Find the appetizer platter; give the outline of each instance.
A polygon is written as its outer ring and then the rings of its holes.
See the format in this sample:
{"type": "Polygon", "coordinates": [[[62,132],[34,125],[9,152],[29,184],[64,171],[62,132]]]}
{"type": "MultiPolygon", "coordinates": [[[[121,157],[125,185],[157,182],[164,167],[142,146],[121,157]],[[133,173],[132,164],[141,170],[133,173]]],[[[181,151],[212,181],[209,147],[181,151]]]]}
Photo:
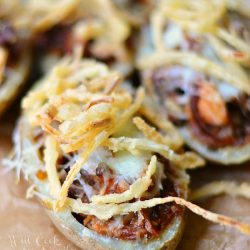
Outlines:
{"type": "Polygon", "coordinates": [[[17,96],[21,96],[14,109],[20,109],[12,134],[13,146],[8,155],[4,155],[1,161],[4,171],[12,173],[12,179],[18,182],[27,182],[26,198],[35,198],[59,231],[71,242],[81,249],[176,249],[184,234],[184,241],[179,245],[182,249],[190,224],[190,212],[217,225],[239,233],[248,239],[250,232],[250,221],[229,216],[204,208],[200,202],[210,196],[226,195],[250,199],[250,185],[247,180],[216,178],[201,178],[199,182],[195,176],[203,176],[217,168],[230,173],[237,169],[247,171],[250,160],[250,77],[249,73],[250,57],[250,5],[249,1],[203,0],[114,1],[108,0],[26,1],[0,1],[0,112],[4,113],[17,96]],[[24,95],[24,85],[28,89],[24,95]]]}

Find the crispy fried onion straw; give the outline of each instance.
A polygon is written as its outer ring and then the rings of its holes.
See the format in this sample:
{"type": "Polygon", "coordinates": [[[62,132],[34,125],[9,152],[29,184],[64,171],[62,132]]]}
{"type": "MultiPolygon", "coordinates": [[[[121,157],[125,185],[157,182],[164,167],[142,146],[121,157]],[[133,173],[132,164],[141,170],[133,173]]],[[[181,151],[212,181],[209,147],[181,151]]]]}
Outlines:
{"type": "MultiPolygon", "coordinates": [[[[160,132],[159,133],[156,129],[156,128],[151,126],[147,123],[141,118],[139,117],[135,117],[134,119],[133,117],[133,122],[136,126],[144,135],[147,139],[154,141],[157,143],[163,144],[168,146],[172,149],[175,150],[179,149],[182,144],[182,141],[177,134],[178,133],[173,133],[175,132],[171,125],[169,125],[167,121],[163,122],[165,120],[162,116],[161,122],[157,119],[155,120],[155,124],[160,128],[160,132]],[[166,133],[165,137],[161,132],[166,132],[166,133]]],[[[156,115],[157,118],[160,116],[156,115]]],[[[145,116],[148,117],[150,116],[145,116]]]]}
{"type": "MultiPolygon", "coordinates": [[[[49,193],[45,195],[42,189],[33,187],[29,192],[39,196],[47,207],[59,211],[69,208],[73,212],[96,216],[100,219],[108,220],[113,216],[126,214],[130,212],[136,212],[142,209],[170,202],[175,202],[180,205],[185,206],[195,213],[214,222],[233,227],[245,233],[250,233],[249,226],[236,221],[230,218],[209,212],[179,197],[154,198],[143,201],[139,200],[148,189],[152,183],[153,176],[156,172],[159,164],[155,155],[159,154],[170,161],[173,166],[184,169],[197,167],[204,164],[204,160],[191,152],[178,154],[164,144],[166,139],[160,133],[150,126],[141,118],[136,116],[142,104],[144,96],[144,90],[140,89],[133,95],[118,87],[121,80],[120,76],[108,70],[104,65],[91,61],[72,61],[67,59],[57,66],[23,101],[24,113],[24,119],[35,129],[39,128],[44,141],[43,158],[49,186],[49,193]],[[144,173],[135,180],[124,192],[117,194],[95,195],[91,197],[91,203],[86,204],[68,197],[68,192],[71,185],[84,165],[91,155],[99,146],[106,147],[114,153],[123,150],[135,154],[148,152],[152,157],[144,173]],[[70,169],[62,185],[59,180],[58,165],[57,161],[60,155],[68,155],[74,155],[70,161],[70,169]],[[133,120],[139,136],[134,138],[124,137],[111,137],[116,133],[124,128],[128,122],[132,123],[133,120]],[[133,203],[129,202],[136,199],[133,203]]],[[[29,166],[25,164],[24,168],[31,170],[29,166]]]]}
{"type": "Polygon", "coordinates": [[[199,55],[192,52],[182,52],[172,50],[174,51],[156,52],[149,56],[145,58],[138,58],[137,64],[140,69],[145,69],[150,68],[159,67],[163,65],[170,65],[177,64],[189,67],[200,72],[202,72],[208,75],[219,79],[226,82],[247,93],[250,94],[250,88],[249,79],[245,79],[242,75],[236,74],[228,69],[224,66],[214,62],[199,55]]]}
{"type": "Polygon", "coordinates": [[[171,1],[161,0],[154,11],[151,20],[152,37],[155,50],[152,55],[146,58],[143,56],[138,61],[138,67],[141,69],[158,67],[164,65],[180,64],[202,72],[208,75],[219,79],[233,85],[237,88],[249,94],[250,94],[250,82],[248,74],[242,66],[246,67],[250,67],[250,45],[227,27],[222,27],[223,18],[227,18],[228,9],[235,9],[240,12],[237,4],[232,4],[233,1],[208,1],[204,0],[200,1],[188,0],[169,0],[171,1]],[[213,53],[218,57],[219,62],[214,62],[208,59],[206,53],[203,55],[194,52],[182,51],[168,47],[164,39],[165,27],[172,24],[177,25],[181,28],[182,36],[185,37],[185,32],[189,32],[198,36],[198,40],[203,40],[208,48],[213,49],[213,53]]]}
{"type": "Polygon", "coordinates": [[[110,219],[114,215],[128,214],[130,212],[135,212],[140,210],[144,208],[154,207],[154,206],[166,203],[173,202],[186,207],[193,212],[199,215],[208,220],[219,224],[228,226],[236,229],[245,234],[250,234],[250,225],[245,224],[231,218],[208,211],[196,205],[181,198],[177,197],[173,197],[169,197],[161,198],[154,198],[149,200],[141,201],[137,201],[132,203],[112,204],[98,204],[94,203],[84,204],[79,200],[76,200],[68,198],[66,204],[70,206],[73,212],[86,214],[93,215],[101,219],[106,220],[110,219]]]}
{"type": "MultiPolygon", "coordinates": [[[[102,220],[107,220],[116,215],[122,215],[126,214],[130,212],[134,212],[139,211],[144,208],[154,207],[154,206],[166,203],[173,202],[186,207],[195,213],[210,221],[231,227],[235,228],[245,234],[250,234],[250,226],[246,224],[237,221],[231,218],[221,215],[213,213],[201,208],[198,206],[181,198],[177,197],[154,198],[149,200],[142,201],[138,201],[131,203],[123,203],[133,198],[138,197],[144,192],[150,184],[150,180],[155,170],[156,166],[156,157],[152,156],[148,169],[144,177],[140,178],[132,184],[128,190],[120,194],[98,195],[92,197],[92,203],[85,204],[80,201],[82,200],[76,200],[69,198],[65,198],[65,203],[73,212],[86,214],[89,215],[93,215],[102,220]]],[[[43,199],[43,203],[49,208],[53,209],[57,209],[55,201],[48,200],[44,197],[40,196],[39,193],[35,192],[39,197],[43,199]]],[[[237,190],[235,193],[239,193],[237,190]]],[[[54,164],[54,168],[56,167],[54,164]]]]}
{"type": "Polygon", "coordinates": [[[134,138],[120,137],[118,138],[110,138],[105,141],[104,145],[106,146],[114,152],[116,152],[120,150],[127,150],[132,153],[136,154],[139,150],[159,153],[159,154],[168,159],[172,162],[178,167],[185,169],[189,169],[196,168],[199,166],[203,166],[204,164],[204,160],[196,154],[192,152],[187,152],[183,154],[176,154],[175,152],[165,145],[156,143],[150,140],[146,139],[134,138]]]}
{"type": "Polygon", "coordinates": [[[198,188],[192,191],[190,197],[191,200],[197,200],[199,199],[222,194],[226,194],[232,196],[241,196],[249,199],[250,197],[250,184],[248,183],[243,183],[239,184],[235,182],[229,181],[215,181],[198,188]]]}

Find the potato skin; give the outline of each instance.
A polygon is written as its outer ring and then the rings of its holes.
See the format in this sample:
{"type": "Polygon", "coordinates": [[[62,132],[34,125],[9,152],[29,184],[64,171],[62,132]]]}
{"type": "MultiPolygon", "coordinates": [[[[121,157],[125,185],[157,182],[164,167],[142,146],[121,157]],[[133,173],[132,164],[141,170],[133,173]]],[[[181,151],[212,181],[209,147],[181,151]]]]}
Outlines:
{"type": "MultiPolygon", "coordinates": [[[[179,242],[180,238],[181,238],[185,222],[185,212],[181,215],[177,215],[162,234],[159,239],[148,241],[147,243],[143,243],[135,241],[126,241],[103,236],[87,228],[78,222],[73,216],[70,209],[66,208],[62,211],[56,212],[46,207],[46,198],[44,202],[40,196],[38,198],[41,204],[54,224],[63,235],[76,245],[82,249],[108,250],[152,250],[163,249],[174,250],[179,242]]],[[[25,154],[23,151],[22,157],[30,163],[31,167],[25,168],[22,169],[23,173],[28,176],[28,180],[30,184],[35,186],[38,192],[46,196],[49,184],[47,180],[40,181],[36,176],[36,166],[32,166],[39,156],[38,151],[35,155],[25,154]]],[[[27,121],[26,117],[22,117],[19,121],[16,131],[21,139],[22,148],[24,148],[35,143],[30,136],[31,127],[27,121]]],[[[182,191],[185,195],[185,199],[188,192],[188,184],[182,186],[182,191]]],[[[189,176],[186,173],[183,178],[185,183],[189,180],[189,176]]]]}
{"type": "Polygon", "coordinates": [[[25,84],[28,77],[28,73],[30,72],[31,64],[31,56],[30,51],[26,50],[24,50],[19,61],[16,66],[15,72],[19,74],[21,80],[15,79],[15,75],[14,77],[10,76],[10,78],[5,82],[3,86],[0,85],[0,117],[4,112],[12,103],[18,95],[24,85],[25,84]]]}
{"type": "Polygon", "coordinates": [[[213,162],[226,166],[238,165],[248,161],[250,161],[250,143],[240,146],[231,146],[214,150],[209,149],[206,145],[199,141],[191,132],[189,128],[185,127],[179,130],[182,135],[186,144],[191,148],[199,153],[199,154],[212,162],[213,162]]]}
{"type": "MultiPolygon", "coordinates": [[[[93,238],[92,238],[87,235],[85,235],[83,231],[81,232],[75,229],[71,223],[64,219],[59,214],[49,210],[46,210],[46,212],[58,230],[69,240],[82,249],[85,250],[93,249],[98,250],[122,250],[133,249],[133,242],[130,243],[131,246],[129,248],[125,248],[118,243],[123,240],[113,239],[109,238],[108,243],[109,247],[103,245],[99,242],[93,238]]],[[[181,218],[179,218],[180,224],[178,228],[175,232],[173,237],[170,240],[163,242],[161,248],[148,248],[146,244],[141,244],[141,249],[161,249],[174,250],[177,246],[181,238],[183,231],[185,223],[185,215],[181,218]]],[[[85,227],[76,221],[75,222],[79,224],[79,229],[80,227],[84,228],[85,227]]],[[[99,238],[107,238],[100,235],[99,238]]],[[[70,211],[65,212],[70,214],[70,211]]]]}

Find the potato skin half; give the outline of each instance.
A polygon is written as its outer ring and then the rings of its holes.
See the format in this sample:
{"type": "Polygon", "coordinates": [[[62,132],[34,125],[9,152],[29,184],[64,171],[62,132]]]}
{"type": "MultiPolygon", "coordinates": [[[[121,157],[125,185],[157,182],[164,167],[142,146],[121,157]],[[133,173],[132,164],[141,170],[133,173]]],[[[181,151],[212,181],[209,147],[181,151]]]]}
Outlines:
{"type": "MultiPolygon", "coordinates": [[[[161,248],[152,248],[149,244],[136,243],[136,244],[132,241],[126,243],[130,246],[125,246],[122,244],[123,240],[113,239],[100,235],[93,233],[88,229],[87,229],[82,225],[74,219],[74,218],[70,213],[70,211],[65,211],[62,213],[56,213],[47,209],[46,211],[48,215],[58,230],[69,240],[82,249],[85,250],[93,249],[98,250],[114,250],[119,249],[119,250],[142,249],[148,249],[146,250],[155,249],[161,249],[174,250],[177,246],[181,238],[185,222],[185,215],[182,217],[177,219],[178,222],[174,222],[178,225],[172,237],[166,241],[161,243],[161,248]],[[65,217],[65,213],[69,213],[69,217],[72,217],[72,220],[75,220],[70,222],[65,217]],[[75,223],[78,223],[77,227],[75,223]],[[86,232],[90,231],[90,234],[86,232]]],[[[169,229],[166,229],[165,233],[169,229]]]]}
{"type": "Polygon", "coordinates": [[[241,146],[231,146],[214,150],[210,149],[196,138],[191,132],[188,128],[183,128],[179,130],[183,137],[186,144],[191,148],[196,151],[201,155],[212,162],[218,163],[225,166],[229,165],[236,165],[241,164],[250,160],[250,145],[249,143],[241,146]]]}
{"type": "MultiPolygon", "coordinates": [[[[56,212],[47,208],[46,205],[46,197],[44,201],[43,198],[48,196],[49,184],[48,180],[40,181],[36,176],[37,166],[35,165],[39,156],[39,151],[35,154],[26,153],[22,151],[22,157],[28,164],[22,170],[25,176],[28,176],[28,182],[32,185],[34,185],[37,191],[42,195],[38,197],[41,204],[54,224],[63,235],[76,245],[82,249],[87,249],[104,250],[108,249],[113,250],[152,250],[163,249],[174,250],[179,242],[180,238],[181,238],[185,222],[185,213],[174,217],[172,221],[158,239],[150,240],[148,242],[144,243],[137,241],[126,241],[104,236],[93,231],[84,226],[75,219],[72,214],[70,209],[66,208],[62,211],[56,212]]],[[[26,148],[35,145],[33,140],[32,140],[30,131],[32,130],[28,122],[26,117],[23,117],[19,120],[16,132],[21,140],[22,148],[26,148]]],[[[186,184],[182,186],[182,191],[186,196],[188,192],[188,185],[186,184]]],[[[184,181],[189,180],[189,176],[185,174],[184,181]]]]}
{"type": "Polygon", "coordinates": [[[18,95],[20,91],[25,84],[28,77],[28,74],[30,70],[31,64],[31,55],[29,51],[25,50],[24,50],[21,56],[20,60],[17,64],[16,68],[14,71],[19,75],[19,79],[15,79],[15,75],[10,75],[9,79],[2,85],[4,86],[0,86],[0,117],[4,112],[13,102],[18,95]]]}

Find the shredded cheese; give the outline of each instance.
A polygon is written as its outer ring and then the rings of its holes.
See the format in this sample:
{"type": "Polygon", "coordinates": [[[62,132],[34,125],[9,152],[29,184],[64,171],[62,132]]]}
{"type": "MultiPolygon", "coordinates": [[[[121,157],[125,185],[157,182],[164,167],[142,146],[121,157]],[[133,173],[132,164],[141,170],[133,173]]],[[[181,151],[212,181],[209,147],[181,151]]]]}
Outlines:
{"type": "MultiPolygon", "coordinates": [[[[231,62],[235,62],[237,66],[237,63],[242,64],[246,66],[249,66],[250,64],[250,53],[248,52],[241,52],[243,51],[238,52],[228,47],[224,46],[223,42],[221,40],[214,36],[208,36],[208,38],[211,44],[215,50],[217,54],[221,59],[224,63],[231,62]]],[[[247,74],[244,70],[241,69],[241,70],[245,76],[246,81],[248,81],[247,74]]]]}
{"type": "Polygon", "coordinates": [[[98,140],[93,141],[84,152],[80,155],[78,160],[76,162],[71,168],[63,184],[59,194],[58,200],[56,205],[56,209],[59,209],[63,207],[64,206],[70,185],[73,183],[74,179],[80,170],[82,166],[87,160],[91,154],[104,140],[108,138],[109,134],[105,133],[103,133],[104,136],[98,140]]]}
{"type": "Polygon", "coordinates": [[[120,194],[116,194],[98,195],[91,197],[91,201],[95,203],[120,203],[131,200],[132,199],[141,197],[143,193],[147,190],[150,185],[152,181],[151,178],[155,172],[156,170],[156,166],[157,160],[156,156],[152,156],[151,160],[146,173],[144,177],[138,179],[131,185],[130,186],[128,190],[120,194]]]}
{"type": "Polygon", "coordinates": [[[66,200],[68,190],[70,186],[73,182],[75,177],[80,170],[82,166],[86,161],[91,154],[95,149],[106,141],[110,135],[123,126],[124,122],[128,120],[139,108],[142,102],[144,94],[144,90],[140,89],[137,96],[135,103],[119,117],[119,120],[117,120],[117,124],[115,126],[103,131],[93,140],[93,136],[88,142],[89,142],[88,148],[80,155],[78,160],[77,161],[72,167],[69,172],[65,180],[61,189],[58,201],[56,205],[57,209],[62,208],[66,200]]]}
{"type": "Polygon", "coordinates": [[[158,153],[175,164],[177,167],[185,169],[190,167],[190,169],[199,167],[204,166],[204,160],[196,154],[192,152],[188,152],[180,155],[175,153],[175,152],[165,145],[159,144],[147,139],[131,138],[122,137],[118,138],[110,138],[106,140],[104,145],[108,147],[110,149],[115,152],[119,150],[124,150],[124,149],[136,154],[137,150],[142,150],[154,152],[158,153]]]}
{"type": "Polygon", "coordinates": [[[205,0],[198,1],[192,0],[184,1],[186,0],[172,0],[166,1],[164,0],[160,2],[158,9],[160,13],[171,20],[181,25],[185,29],[189,31],[201,32],[205,32],[213,30],[213,28],[217,22],[223,14],[225,12],[226,8],[225,0],[218,1],[216,0],[207,1],[205,0]]]}

